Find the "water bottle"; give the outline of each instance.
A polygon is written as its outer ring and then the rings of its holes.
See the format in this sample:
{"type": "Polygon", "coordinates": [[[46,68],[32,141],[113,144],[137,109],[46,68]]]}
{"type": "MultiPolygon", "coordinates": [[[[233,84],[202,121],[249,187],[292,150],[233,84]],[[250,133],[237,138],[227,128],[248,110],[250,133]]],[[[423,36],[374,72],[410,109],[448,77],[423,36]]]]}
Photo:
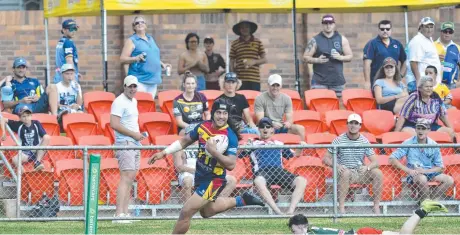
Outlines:
{"type": "Polygon", "coordinates": [[[137,217],[141,216],[140,215],[140,208],[136,207],[134,211],[134,215],[137,217]]]}
{"type": "Polygon", "coordinates": [[[171,77],[171,69],[172,69],[170,65],[167,65],[165,69],[165,75],[169,77],[170,75],[171,77]]]}
{"type": "Polygon", "coordinates": [[[144,60],[140,62],[145,62],[147,57],[147,53],[145,52],[140,53],[142,54],[144,59],[142,59],[144,60]]]}

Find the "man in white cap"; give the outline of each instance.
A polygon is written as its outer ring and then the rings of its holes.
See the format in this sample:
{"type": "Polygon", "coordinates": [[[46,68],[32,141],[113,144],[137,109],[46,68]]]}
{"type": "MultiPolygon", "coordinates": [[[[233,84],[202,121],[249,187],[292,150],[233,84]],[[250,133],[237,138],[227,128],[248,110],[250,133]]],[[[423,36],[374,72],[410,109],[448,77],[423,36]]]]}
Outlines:
{"type": "MultiPolygon", "coordinates": [[[[111,109],[110,126],[115,130],[115,145],[120,146],[141,146],[141,141],[146,137],[140,133],[138,122],[139,113],[137,107],[137,100],[134,98],[137,91],[138,81],[135,76],[129,75],[124,80],[124,92],[116,98],[112,104],[111,109]]],[[[128,208],[130,200],[130,191],[140,165],[140,150],[118,150],[115,155],[118,160],[120,172],[120,179],[117,190],[116,217],[129,217],[128,208]]],[[[132,221],[122,220],[115,220],[116,223],[129,223],[132,221]]]]}
{"type": "MultiPolygon", "coordinates": [[[[435,28],[435,24],[432,18],[428,17],[425,17],[420,20],[418,31],[419,30],[418,34],[412,38],[408,45],[408,59],[406,60],[407,66],[406,82],[409,93],[417,89],[417,84],[423,74],[424,75],[426,67],[430,65],[437,67],[437,71],[441,71],[441,63],[438,55],[437,50],[433,42],[432,38],[435,28]]],[[[438,74],[435,85],[441,82],[441,73],[438,74]]]]}
{"type": "MultiPolygon", "coordinates": [[[[380,210],[379,206],[383,184],[383,173],[378,167],[378,160],[373,148],[356,148],[352,146],[365,145],[371,144],[370,143],[367,138],[360,134],[362,122],[360,115],[356,114],[350,114],[347,120],[347,132],[340,135],[331,143],[334,145],[342,145],[349,146],[349,148],[338,148],[337,157],[337,168],[339,177],[338,186],[339,207],[340,213],[345,214],[345,201],[351,184],[372,184],[372,189],[374,193],[374,214],[380,214],[380,210]],[[364,155],[370,160],[370,164],[366,165],[364,161],[364,155]]],[[[334,150],[330,147],[324,156],[323,163],[328,166],[333,167],[332,155],[334,150]]]]}
{"type": "Polygon", "coordinates": [[[83,103],[81,87],[75,80],[75,69],[73,64],[65,64],[60,68],[61,76],[62,80],[56,84],[58,94],[59,98],[58,102],[58,120],[62,126],[61,120],[62,122],[62,116],[68,113],[73,113],[82,112],[82,107],[81,107],[83,103]]]}
{"type": "Polygon", "coordinates": [[[256,124],[264,117],[270,118],[273,122],[273,126],[275,130],[275,134],[282,133],[291,133],[300,136],[302,142],[305,138],[305,129],[302,125],[293,124],[293,111],[292,102],[291,98],[287,95],[280,92],[282,85],[282,77],[277,74],[271,74],[268,79],[269,90],[256,97],[255,102],[255,106],[256,124]],[[285,121],[282,120],[285,115],[285,121]]]}

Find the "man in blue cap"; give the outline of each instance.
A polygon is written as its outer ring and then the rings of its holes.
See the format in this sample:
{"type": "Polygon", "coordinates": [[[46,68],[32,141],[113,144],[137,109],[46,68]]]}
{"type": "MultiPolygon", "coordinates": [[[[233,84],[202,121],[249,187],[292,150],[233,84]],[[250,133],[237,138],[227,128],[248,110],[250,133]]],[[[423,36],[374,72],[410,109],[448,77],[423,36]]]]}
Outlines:
{"type": "Polygon", "coordinates": [[[50,110],[53,115],[57,115],[57,92],[56,85],[52,84],[47,87],[45,92],[38,79],[36,78],[31,78],[26,76],[27,68],[27,61],[23,58],[19,57],[14,60],[13,67],[13,76],[7,76],[4,84],[1,89],[1,95],[3,104],[6,109],[12,109],[14,114],[19,114],[19,110],[26,105],[33,113],[48,113],[50,110]]]}
{"type": "Polygon", "coordinates": [[[78,52],[73,40],[72,40],[75,36],[79,28],[75,21],[71,19],[66,19],[62,24],[62,28],[61,32],[63,35],[57,44],[56,49],[56,67],[54,79],[54,83],[58,83],[58,82],[62,81],[62,75],[59,69],[65,64],[72,64],[75,69],[75,81],[79,82],[78,56],[78,52]]]}

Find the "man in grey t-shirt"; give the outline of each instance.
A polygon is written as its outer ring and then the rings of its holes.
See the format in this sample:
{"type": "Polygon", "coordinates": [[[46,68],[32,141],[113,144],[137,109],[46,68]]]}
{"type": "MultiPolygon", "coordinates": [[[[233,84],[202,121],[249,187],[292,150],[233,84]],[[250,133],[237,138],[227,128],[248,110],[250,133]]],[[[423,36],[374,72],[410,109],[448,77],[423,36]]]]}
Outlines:
{"type": "Polygon", "coordinates": [[[290,133],[295,134],[300,136],[302,141],[305,139],[305,129],[302,125],[293,124],[293,113],[292,102],[291,98],[287,95],[280,92],[282,85],[282,77],[277,74],[273,74],[268,78],[269,90],[259,95],[255,100],[255,106],[256,124],[264,117],[268,117],[273,121],[273,125],[275,129],[275,134],[282,133],[290,133]],[[285,115],[285,121],[282,120],[285,115]]]}

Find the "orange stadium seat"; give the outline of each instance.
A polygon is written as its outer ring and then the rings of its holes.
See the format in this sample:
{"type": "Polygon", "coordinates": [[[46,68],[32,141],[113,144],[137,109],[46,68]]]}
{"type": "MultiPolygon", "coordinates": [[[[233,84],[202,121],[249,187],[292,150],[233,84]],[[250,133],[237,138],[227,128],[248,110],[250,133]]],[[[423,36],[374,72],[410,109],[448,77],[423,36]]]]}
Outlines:
{"type": "Polygon", "coordinates": [[[285,94],[289,96],[291,98],[292,102],[293,109],[294,111],[299,110],[303,110],[303,102],[298,91],[293,90],[289,89],[281,89],[280,92],[285,94]]]}
{"type": "Polygon", "coordinates": [[[254,110],[254,105],[255,99],[258,95],[262,94],[258,91],[250,90],[238,90],[237,93],[244,95],[246,99],[248,101],[249,107],[249,109],[252,113],[254,110]]]}
{"type": "Polygon", "coordinates": [[[236,165],[234,169],[230,171],[228,170],[227,169],[227,174],[235,177],[237,185],[241,180],[247,173],[247,168],[243,159],[239,158],[238,158],[236,162],[236,165]]]}
{"type": "Polygon", "coordinates": [[[110,139],[111,143],[112,144],[113,144],[115,140],[115,136],[114,131],[111,127],[110,124],[110,118],[111,114],[109,113],[105,113],[100,116],[100,119],[98,125],[99,129],[99,133],[102,134],[110,139]]]}
{"type": "MultiPolygon", "coordinates": [[[[393,200],[401,194],[402,190],[401,171],[393,166],[389,161],[390,155],[377,155],[379,165],[379,169],[383,172],[383,187],[381,199],[384,201],[389,201],[393,200]]],[[[372,197],[373,194],[372,187],[369,187],[370,193],[372,197]]]]}
{"type": "Polygon", "coordinates": [[[311,89],[304,92],[305,101],[307,108],[311,110],[316,111],[323,115],[326,112],[332,110],[338,110],[339,108],[339,101],[334,91],[326,89],[311,89]]]}
{"type": "Polygon", "coordinates": [[[447,117],[449,121],[453,127],[455,132],[460,132],[460,110],[451,108],[453,109],[447,109],[447,117]]]}
{"type": "Polygon", "coordinates": [[[453,187],[446,192],[446,195],[452,197],[456,200],[460,200],[460,155],[456,154],[454,155],[449,155],[443,156],[443,161],[445,169],[444,173],[449,175],[454,179],[454,183],[453,187]]]}
{"type": "MultiPolygon", "coordinates": [[[[1,113],[2,117],[3,117],[9,120],[18,121],[19,121],[19,117],[17,115],[5,112],[3,112],[1,113]]],[[[0,136],[3,135],[1,128],[0,130],[0,136]]],[[[6,132],[7,136],[11,135],[8,133],[9,132],[5,130],[7,133],[6,132]]]]}
{"type": "MultiPolygon", "coordinates": [[[[81,136],[78,140],[78,145],[81,146],[110,146],[111,144],[110,140],[108,137],[101,135],[91,135],[87,136],[81,136]]],[[[102,159],[107,158],[115,158],[113,150],[88,150],[88,159],[91,154],[100,154],[102,159]]],[[[80,158],[83,158],[82,152],[80,152],[80,158]]]]}
{"type": "Polygon", "coordinates": [[[273,140],[276,140],[281,142],[285,144],[286,145],[296,145],[300,144],[301,139],[300,136],[294,134],[284,133],[280,133],[278,134],[274,134],[272,137],[273,140]]]}
{"type": "MultiPolygon", "coordinates": [[[[406,140],[412,137],[412,135],[406,132],[390,132],[382,134],[382,144],[400,144],[406,140]]],[[[385,153],[388,155],[392,153],[392,152],[396,150],[395,148],[385,148],[385,153]]]]}
{"type": "Polygon", "coordinates": [[[83,176],[84,178],[83,165],[83,160],[79,159],[70,159],[68,160],[61,160],[56,162],[56,173],[59,180],[59,184],[58,193],[60,201],[66,202],[66,205],[76,206],[77,205],[83,205],[84,191],[83,187],[84,183],[83,176]]]}
{"type": "Polygon", "coordinates": [[[137,91],[135,97],[138,103],[138,109],[139,113],[152,112],[156,112],[156,104],[150,93],[145,92],[141,92],[137,91]]]}
{"type": "MultiPolygon", "coordinates": [[[[10,164],[11,166],[12,162],[12,158],[16,155],[17,155],[18,151],[6,150],[4,150],[3,153],[10,164]]],[[[12,136],[7,136],[6,140],[1,142],[1,145],[4,146],[17,146],[16,142],[10,137],[12,136]]],[[[12,176],[5,164],[1,164],[3,165],[3,175],[6,177],[11,178],[12,176]]],[[[14,168],[12,169],[16,171],[16,168],[12,167],[14,168]]]]}
{"type": "Polygon", "coordinates": [[[100,186],[99,199],[107,204],[116,204],[117,192],[118,185],[120,178],[120,173],[118,165],[118,160],[114,158],[110,158],[106,159],[101,159],[100,178],[100,186]]]}
{"type": "MultiPolygon", "coordinates": [[[[348,130],[347,125],[347,120],[349,115],[354,113],[352,111],[346,110],[333,110],[331,111],[327,111],[325,114],[325,118],[326,124],[329,128],[329,132],[333,134],[338,135],[345,133],[348,130]]],[[[363,131],[362,128],[361,131],[363,131]]]]}
{"type": "Polygon", "coordinates": [[[63,126],[66,133],[68,137],[72,139],[72,142],[76,145],[78,142],[78,140],[81,136],[94,135],[97,133],[97,124],[95,119],[93,115],[85,113],[74,113],[70,114],[63,115],[63,126]]]}
{"type": "MultiPolygon", "coordinates": [[[[178,140],[182,138],[182,136],[176,135],[163,135],[159,136],[156,136],[155,139],[155,145],[162,146],[167,146],[178,140]]],[[[177,179],[175,169],[173,158],[173,156],[171,155],[169,155],[164,158],[166,161],[170,170],[169,173],[169,174],[173,179],[177,179]]],[[[158,150],[150,151],[152,154],[157,151],[160,151],[158,150]]]]}
{"type": "MultiPolygon", "coordinates": [[[[45,154],[44,159],[49,159],[51,163],[52,167],[56,168],[56,162],[60,160],[68,159],[72,159],[75,158],[75,154],[74,150],[47,150],[45,154]]],[[[63,136],[51,136],[49,146],[71,146],[73,145],[72,141],[69,137],[63,136]]]]}
{"type": "MultiPolygon", "coordinates": [[[[311,145],[322,144],[331,144],[333,140],[337,137],[337,135],[328,133],[313,133],[315,134],[311,134],[307,135],[306,140],[307,144],[313,144],[311,145]]],[[[313,149],[305,149],[308,151],[313,153],[308,155],[313,156],[323,159],[324,156],[327,149],[323,148],[317,148],[313,149]]]]}
{"type": "Polygon", "coordinates": [[[302,125],[305,129],[305,135],[323,132],[323,126],[324,124],[321,119],[320,113],[315,111],[307,110],[297,110],[299,111],[294,111],[293,116],[293,120],[294,124],[302,125]]]}
{"type": "Polygon", "coordinates": [[[452,103],[452,105],[456,107],[458,109],[460,109],[460,88],[458,88],[450,90],[450,92],[453,98],[452,103]]]}
{"type": "Polygon", "coordinates": [[[213,104],[215,99],[216,99],[221,95],[223,94],[223,91],[215,90],[202,90],[201,93],[204,94],[208,102],[208,106],[209,112],[211,109],[213,104]]]}
{"type": "Polygon", "coordinates": [[[54,196],[54,174],[51,165],[49,161],[44,160],[42,163],[46,167],[41,171],[34,171],[32,164],[26,164],[32,167],[25,167],[24,165],[25,171],[22,175],[21,194],[21,199],[31,204],[35,204],[45,195],[51,198],[54,196]]]}
{"type": "Polygon", "coordinates": [[[177,134],[177,123],[175,122],[175,118],[173,112],[173,102],[175,98],[181,94],[182,94],[182,91],[178,90],[169,90],[165,91],[162,91],[158,92],[158,102],[162,112],[168,114],[169,114],[170,117],[173,125],[171,130],[169,134],[177,134]]]}
{"type": "Polygon", "coordinates": [[[60,127],[57,121],[57,117],[55,115],[40,113],[35,113],[32,115],[32,119],[40,122],[48,135],[53,136],[59,136],[60,134],[60,127]]]}
{"type": "Polygon", "coordinates": [[[368,110],[363,112],[362,116],[363,122],[363,127],[369,132],[376,136],[377,139],[381,139],[381,135],[384,133],[390,132],[394,127],[395,125],[395,121],[393,113],[389,111],[385,110],[368,110]]]}
{"type": "MultiPolygon", "coordinates": [[[[428,133],[428,137],[435,141],[436,143],[441,144],[451,144],[453,143],[451,138],[449,134],[445,132],[431,131],[428,133]]],[[[440,148],[442,156],[443,155],[448,155],[455,154],[455,152],[454,148],[440,148]]]]}
{"type": "Polygon", "coordinates": [[[141,132],[148,132],[150,141],[151,143],[155,143],[154,140],[155,140],[155,136],[163,135],[167,135],[172,127],[171,119],[170,116],[164,113],[156,112],[147,112],[149,113],[145,113],[139,114],[139,125],[141,132]]]}
{"type": "Polygon", "coordinates": [[[90,91],[92,92],[87,92],[83,94],[84,107],[87,113],[92,114],[93,114],[95,119],[99,121],[99,116],[104,113],[110,113],[111,111],[111,107],[112,103],[115,99],[115,97],[114,93],[102,91],[90,91]]]}
{"type": "Polygon", "coordinates": [[[371,91],[363,89],[346,89],[342,91],[342,100],[347,110],[350,110],[357,113],[361,115],[364,111],[369,110],[376,109],[376,102],[374,97],[373,96],[371,91]]]}
{"type": "Polygon", "coordinates": [[[294,174],[304,177],[307,181],[307,186],[304,193],[304,202],[315,202],[323,198],[326,192],[326,186],[324,166],[323,167],[322,162],[319,158],[302,156],[294,159],[289,166],[294,174]]]}
{"type": "Polygon", "coordinates": [[[159,204],[168,200],[171,196],[171,178],[164,176],[168,174],[169,169],[168,165],[165,160],[162,159],[157,161],[152,165],[147,164],[148,159],[141,159],[140,169],[136,179],[138,184],[138,199],[142,200],[148,204],[159,204]]]}

